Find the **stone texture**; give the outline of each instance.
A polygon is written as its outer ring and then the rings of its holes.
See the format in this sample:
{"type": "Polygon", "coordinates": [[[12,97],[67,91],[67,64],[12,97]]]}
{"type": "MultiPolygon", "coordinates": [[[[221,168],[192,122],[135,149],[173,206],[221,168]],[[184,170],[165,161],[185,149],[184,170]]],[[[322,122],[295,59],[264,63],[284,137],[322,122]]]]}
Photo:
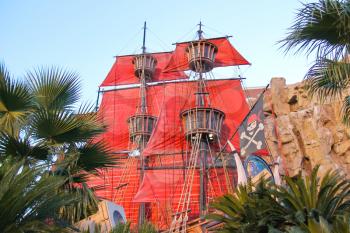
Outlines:
{"type": "Polygon", "coordinates": [[[286,87],[286,82],[284,78],[273,78],[271,81],[270,87],[271,95],[271,99],[274,112],[278,115],[288,114],[290,110],[290,108],[288,102],[288,90],[286,87]]]}
{"type": "Polygon", "coordinates": [[[330,169],[337,169],[342,173],[350,177],[350,129],[342,124],[340,111],[341,107],[341,102],[334,100],[322,104],[307,95],[302,83],[287,85],[284,78],[272,78],[269,89],[266,93],[264,100],[264,110],[267,114],[265,125],[265,132],[269,148],[274,158],[281,154],[285,171],[290,175],[296,175],[300,170],[308,175],[312,167],[320,164],[320,173],[324,174],[330,169]]]}

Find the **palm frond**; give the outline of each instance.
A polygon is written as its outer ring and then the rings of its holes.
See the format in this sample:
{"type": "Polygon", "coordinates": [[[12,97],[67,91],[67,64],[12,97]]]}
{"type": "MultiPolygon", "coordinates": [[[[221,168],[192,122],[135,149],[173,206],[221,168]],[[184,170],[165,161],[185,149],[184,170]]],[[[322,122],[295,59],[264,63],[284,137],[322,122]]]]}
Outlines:
{"type": "Polygon", "coordinates": [[[317,167],[312,170],[311,176],[304,179],[300,174],[294,179],[286,177],[286,187],[280,187],[277,194],[282,206],[284,207],[286,212],[293,213],[291,221],[294,221],[299,224],[305,223],[307,225],[308,221],[315,221],[319,222],[320,217],[323,217],[326,221],[331,222],[334,220],[335,216],[343,214],[350,210],[349,200],[350,198],[350,184],[346,179],[335,172],[329,172],[321,179],[318,178],[318,171],[319,167],[317,167]]]}
{"type": "Polygon", "coordinates": [[[321,1],[314,3],[305,3],[302,8],[298,11],[294,24],[289,30],[287,37],[279,42],[287,53],[292,49],[296,49],[296,53],[304,51],[308,55],[316,51],[318,57],[327,57],[336,60],[345,56],[349,52],[350,44],[350,1],[319,0],[321,1]]]}
{"type": "Polygon", "coordinates": [[[41,109],[33,114],[31,127],[33,132],[34,137],[40,140],[44,140],[52,144],[58,144],[87,141],[93,138],[97,134],[101,132],[101,129],[95,126],[90,127],[90,122],[86,122],[82,120],[75,114],[71,112],[67,111],[63,111],[59,110],[49,111],[45,109],[41,109]]]}
{"type": "Polygon", "coordinates": [[[332,233],[350,233],[350,214],[348,213],[344,215],[337,216],[335,221],[334,221],[332,229],[332,233]]]}
{"type": "Polygon", "coordinates": [[[52,67],[48,69],[41,68],[27,73],[27,79],[30,80],[29,84],[32,92],[35,98],[38,107],[48,109],[71,109],[75,103],[76,104],[80,97],[81,87],[79,77],[76,73],[63,70],[63,69],[52,67]]]}
{"type": "Polygon", "coordinates": [[[67,184],[64,186],[62,186],[60,193],[68,193],[76,198],[78,201],[71,205],[67,206],[61,206],[60,211],[60,217],[64,219],[73,224],[97,212],[98,208],[98,200],[94,193],[92,189],[91,190],[85,182],[80,184],[67,184]]]}
{"type": "Polygon", "coordinates": [[[28,89],[27,85],[22,82],[13,80],[12,79],[9,73],[6,69],[4,65],[0,64],[0,129],[9,133],[17,134],[28,114],[33,108],[32,96],[28,89]]]}
{"type": "Polygon", "coordinates": [[[305,77],[306,83],[305,87],[311,96],[316,96],[319,100],[323,101],[329,98],[336,98],[340,99],[344,91],[349,87],[350,63],[344,62],[335,61],[327,59],[319,59],[309,70],[305,77]]]}
{"type": "Polygon", "coordinates": [[[348,229],[350,205],[350,182],[343,176],[336,172],[328,172],[321,178],[318,177],[318,171],[319,167],[317,165],[309,176],[303,177],[301,173],[294,178],[285,177],[285,185],[276,187],[263,181],[253,186],[250,182],[245,186],[240,186],[234,195],[226,195],[217,199],[211,206],[216,211],[207,217],[223,224],[222,228],[217,232],[278,232],[301,233],[307,232],[312,233],[326,232],[324,233],[337,232],[335,228],[348,229]],[[340,216],[348,216],[344,218],[340,216]],[[338,221],[339,226],[336,226],[338,221]]]}
{"type": "Polygon", "coordinates": [[[128,233],[132,232],[130,230],[130,222],[126,222],[128,223],[119,223],[108,233],[128,233]]]}
{"type": "Polygon", "coordinates": [[[139,225],[138,230],[137,232],[140,233],[156,233],[158,232],[153,224],[149,222],[147,222],[143,223],[140,227],[139,225]]]}
{"type": "Polygon", "coordinates": [[[236,191],[235,195],[228,194],[218,198],[211,206],[212,208],[216,209],[216,213],[210,214],[207,217],[225,225],[217,232],[266,232],[270,229],[279,229],[280,225],[284,224],[285,217],[288,213],[283,210],[274,196],[272,191],[275,190],[273,185],[262,179],[258,185],[254,188],[252,182],[245,186],[240,186],[236,191]]]}
{"type": "Polygon", "coordinates": [[[346,96],[344,99],[341,111],[342,113],[342,119],[343,123],[349,126],[350,124],[350,96],[346,96]]]}
{"type": "Polygon", "coordinates": [[[94,105],[90,104],[82,104],[79,108],[75,116],[79,122],[83,122],[84,124],[81,128],[82,131],[87,131],[83,133],[85,134],[89,134],[89,132],[93,132],[94,136],[96,136],[106,131],[106,127],[102,122],[98,114],[95,110],[95,109],[94,105]]]}
{"type": "Polygon", "coordinates": [[[63,206],[70,205],[76,201],[75,198],[66,193],[57,193],[57,190],[65,183],[65,179],[62,177],[54,177],[47,174],[46,169],[39,167],[29,167],[25,165],[23,161],[12,163],[6,162],[1,164],[0,169],[0,209],[5,211],[0,211],[0,224],[5,232],[16,232],[21,229],[24,230],[31,226],[43,225],[48,225],[47,220],[52,218],[52,225],[54,225],[55,220],[58,216],[59,212],[57,211],[63,206]]]}
{"type": "Polygon", "coordinates": [[[31,159],[42,160],[46,160],[48,159],[49,151],[47,147],[39,145],[32,145],[28,139],[16,138],[10,135],[4,133],[0,133],[0,155],[6,157],[10,156],[15,157],[22,160],[23,159],[27,160],[31,159]]]}
{"type": "Polygon", "coordinates": [[[97,169],[109,167],[115,167],[119,164],[117,158],[112,156],[111,151],[107,145],[105,143],[101,142],[98,142],[94,143],[88,143],[78,149],[79,155],[79,157],[77,161],[77,166],[78,166],[83,170],[87,172],[95,172],[98,170],[97,169]]]}

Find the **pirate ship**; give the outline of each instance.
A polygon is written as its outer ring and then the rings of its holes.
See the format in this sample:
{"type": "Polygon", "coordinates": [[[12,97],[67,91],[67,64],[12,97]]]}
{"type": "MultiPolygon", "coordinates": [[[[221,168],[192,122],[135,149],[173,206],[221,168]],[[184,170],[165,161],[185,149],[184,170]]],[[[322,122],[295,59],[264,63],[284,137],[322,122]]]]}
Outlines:
{"type": "MultiPolygon", "coordinates": [[[[219,67],[249,65],[249,63],[231,44],[228,37],[204,38],[200,22],[196,40],[176,43],[174,51],[153,53],[148,53],[145,46],[146,23],[144,27],[143,46],[140,54],[117,56],[114,64],[99,89],[102,99],[97,111],[104,124],[108,126],[107,131],[97,139],[106,141],[113,150],[113,155],[120,160],[121,166],[102,170],[100,177],[91,178],[90,185],[103,185],[104,188],[96,191],[97,196],[122,206],[125,210],[127,220],[134,226],[150,220],[158,229],[170,232],[185,232],[191,222],[205,222],[203,218],[210,210],[209,204],[215,197],[228,193],[232,193],[237,182],[236,164],[229,148],[226,147],[227,141],[240,151],[239,127],[246,118],[250,110],[240,78],[215,79],[212,70],[219,67]]],[[[255,151],[263,147],[256,140],[244,135],[249,144],[257,146],[255,151]]]]}

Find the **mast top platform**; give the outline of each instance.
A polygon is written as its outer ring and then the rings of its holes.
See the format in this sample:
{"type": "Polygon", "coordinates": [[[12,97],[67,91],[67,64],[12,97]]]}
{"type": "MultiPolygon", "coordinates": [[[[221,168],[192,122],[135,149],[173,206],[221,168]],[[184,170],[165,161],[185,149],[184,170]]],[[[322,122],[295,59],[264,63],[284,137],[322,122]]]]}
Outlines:
{"type": "Polygon", "coordinates": [[[146,51],[146,44],[145,46],[146,38],[146,29],[147,29],[146,25],[146,21],[145,20],[143,30],[144,28],[143,36],[142,53],[143,54],[137,55],[136,55],[132,62],[134,63],[135,76],[139,78],[140,79],[144,77],[146,81],[151,81],[154,73],[157,62],[157,61],[151,54],[147,54],[146,51]]]}

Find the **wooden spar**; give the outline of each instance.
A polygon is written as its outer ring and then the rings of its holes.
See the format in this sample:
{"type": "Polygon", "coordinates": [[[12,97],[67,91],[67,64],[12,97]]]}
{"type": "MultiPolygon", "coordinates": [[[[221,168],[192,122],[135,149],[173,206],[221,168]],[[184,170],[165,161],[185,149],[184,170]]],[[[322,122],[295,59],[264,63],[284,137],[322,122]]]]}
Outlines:
{"type": "Polygon", "coordinates": [[[98,110],[99,99],[101,91],[101,87],[99,87],[98,90],[97,99],[96,100],[95,111],[99,111],[98,110]]]}
{"type": "MultiPolygon", "coordinates": [[[[101,87],[104,88],[100,90],[101,93],[120,90],[125,90],[130,89],[139,88],[141,84],[125,84],[123,85],[112,86],[106,87],[101,87]]],[[[197,82],[197,80],[183,79],[179,79],[175,80],[171,80],[155,82],[147,82],[147,86],[152,86],[163,85],[171,83],[191,82],[197,82]]],[[[206,82],[210,82],[224,80],[243,80],[247,78],[240,78],[242,77],[236,78],[238,77],[233,77],[231,78],[226,78],[211,80],[206,80],[206,82]]]]}
{"type": "MultiPolygon", "coordinates": [[[[232,37],[232,35],[225,35],[227,36],[215,37],[209,39],[211,40],[220,39],[227,38],[227,39],[232,37]]],[[[183,44],[192,42],[194,41],[184,41],[182,42],[177,42],[172,44],[172,45],[183,44]]],[[[117,57],[121,57],[119,56],[114,56],[117,57]]],[[[122,56],[126,56],[128,55],[124,55],[122,56]]]]}

